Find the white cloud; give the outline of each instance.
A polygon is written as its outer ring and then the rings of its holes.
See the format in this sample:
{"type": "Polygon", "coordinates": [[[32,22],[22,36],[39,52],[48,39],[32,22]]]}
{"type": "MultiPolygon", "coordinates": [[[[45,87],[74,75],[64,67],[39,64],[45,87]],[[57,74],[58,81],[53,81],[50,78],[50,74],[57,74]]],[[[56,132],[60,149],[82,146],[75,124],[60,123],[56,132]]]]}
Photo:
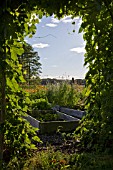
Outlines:
{"type": "Polygon", "coordinates": [[[52,79],[60,77],[58,76],[46,75],[41,75],[41,78],[49,78],[52,79]]]}
{"type": "Polygon", "coordinates": [[[64,23],[71,23],[75,21],[76,22],[76,21],[79,21],[79,24],[81,20],[80,17],[75,17],[75,18],[72,18],[72,15],[66,16],[59,21],[64,22],[64,23]],[[80,20],[80,21],[79,21],[80,20]]]}
{"type": "Polygon", "coordinates": [[[83,47],[87,46],[86,45],[86,41],[83,42],[83,47]]]}
{"type": "Polygon", "coordinates": [[[38,44],[33,44],[32,47],[35,48],[43,48],[51,46],[48,44],[40,43],[38,44]]]}
{"type": "Polygon", "coordinates": [[[47,24],[46,25],[46,26],[51,27],[56,27],[58,25],[53,23],[49,23],[47,24]]]}
{"type": "Polygon", "coordinates": [[[78,53],[85,53],[86,52],[84,47],[78,47],[70,49],[70,51],[78,53]]]}
{"type": "MultiPolygon", "coordinates": [[[[72,17],[72,15],[66,16],[59,20],[57,18],[54,18],[54,14],[53,17],[51,18],[51,21],[52,23],[57,23],[57,24],[61,22],[63,22],[63,23],[70,23],[74,21],[80,20],[80,18],[78,17],[73,18],[73,19],[71,18],[72,17]]],[[[56,25],[56,24],[55,25],[56,25]]]]}
{"type": "Polygon", "coordinates": [[[51,67],[55,68],[59,66],[56,65],[52,65],[51,67]]]}
{"type": "Polygon", "coordinates": [[[73,19],[78,20],[80,19],[80,17],[76,17],[73,19]]]}
{"type": "Polygon", "coordinates": [[[59,23],[61,21],[56,18],[52,17],[51,22],[54,23],[59,23]]]}
{"type": "Polygon", "coordinates": [[[73,21],[71,17],[71,15],[70,16],[66,16],[60,20],[62,21],[60,22],[69,23],[73,21]]]}
{"type": "Polygon", "coordinates": [[[69,16],[65,16],[60,20],[64,20],[72,17],[72,15],[67,15],[69,16]]]}
{"type": "Polygon", "coordinates": [[[47,60],[49,58],[45,57],[44,60],[47,60]]]}
{"type": "Polygon", "coordinates": [[[70,19],[63,20],[62,22],[67,23],[71,23],[72,21],[71,17],[70,19]]]}

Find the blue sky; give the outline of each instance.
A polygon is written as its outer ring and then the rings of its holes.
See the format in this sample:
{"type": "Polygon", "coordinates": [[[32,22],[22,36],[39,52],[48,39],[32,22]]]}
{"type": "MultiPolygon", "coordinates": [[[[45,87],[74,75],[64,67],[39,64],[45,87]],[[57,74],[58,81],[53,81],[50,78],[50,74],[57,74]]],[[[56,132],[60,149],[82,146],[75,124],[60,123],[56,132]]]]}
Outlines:
{"type": "Polygon", "coordinates": [[[58,78],[71,79],[72,77],[77,78],[83,78],[85,77],[86,69],[83,65],[84,61],[84,55],[85,51],[84,48],[85,44],[82,37],[82,33],[78,35],[78,30],[81,23],[81,21],[78,17],[72,20],[70,16],[67,16],[59,20],[53,16],[51,17],[43,17],[37,25],[37,30],[35,35],[31,38],[26,37],[26,41],[33,46],[34,50],[37,51],[40,57],[40,61],[42,65],[42,72],[41,77],[44,78],[58,78]],[[72,24],[73,21],[75,21],[75,25],[72,24]],[[72,31],[75,29],[75,32],[72,31]]]}

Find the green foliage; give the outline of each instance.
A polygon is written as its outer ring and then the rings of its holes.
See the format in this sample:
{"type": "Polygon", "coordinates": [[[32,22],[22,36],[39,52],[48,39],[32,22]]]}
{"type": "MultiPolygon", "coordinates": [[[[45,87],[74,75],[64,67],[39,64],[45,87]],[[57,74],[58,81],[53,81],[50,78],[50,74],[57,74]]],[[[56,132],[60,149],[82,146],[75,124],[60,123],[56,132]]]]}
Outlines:
{"type": "Polygon", "coordinates": [[[39,152],[35,155],[34,156],[34,157],[27,161],[25,165],[24,166],[23,170],[39,169],[46,170],[64,170],[69,169],[68,161],[69,157],[69,155],[67,154],[63,154],[63,153],[59,151],[55,152],[54,151],[53,149],[48,149],[47,151],[43,151],[39,152]]]}
{"type": "MultiPolygon", "coordinates": [[[[85,88],[81,86],[74,85],[72,86],[69,84],[65,82],[66,83],[53,84],[49,84],[46,86],[40,87],[42,86],[37,86],[36,88],[36,92],[31,94],[30,97],[33,101],[34,99],[33,106],[33,107],[38,108],[43,110],[44,108],[39,108],[42,106],[38,106],[37,103],[38,102],[43,99],[43,103],[45,101],[51,103],[51,105],[57,105],[64,106],[77,109],[81,109],[84,110],[85,94],[85,88]]],[[[45,107],[46,110],[46,105],[45,107]]]]}
{"type": "Polygon", "coordinates": [[[22,75],[21,66],[18,61],[18,56],[22,55],[24,51],[23,47],[24,43],[24,37],[28,35],[29,36],[36,31],[35,26],[38,20],[33,17],[34,14],[32,12],[34,7],[32,5],[28,10],[28,6],[17,1],[16,0],[14,4],[12,1],[4,1],[2,4],[0,1],[0,22],[3,24],[0,27],[0,55],[1,53],[0,62],[0,76],[2,81],[0,85],[0,96],[1,102],[0,109],[1,107],[0,117],[0,168],[1,170],[3,165],[7,164],[12,162],[12,169],[22,169],[19,165],[23,156],[25,160],[27,156],[29,156],[31,150],[35,148],[35,145],[32,143],[34,139],[38,142],[40,141],[38,137],[34,138],[36,129],[33,129],[26,121],[21,118],[29,110],[30,102],[29,97],[22,90],[19,86],[19,84],[25,81],[22,75]],[[3,164],[1,162],[5,162],[3,164]]]}
{"type": "Polygon", "coordinates": [[[51,110],[33,110],[31,114],[29,114],[38,120],[42,122],[52,121],[56,121],[59,120],[59,115],[55,113],[51,110]]]}
{"type": "Polygon", "coordinates": [[[25,43],[23,47],[24,49],[24,53],[20,56],[18,56],[19,62],[22,66],[22,72],[24,76],[25,79],[29,85],[35,83],[35,80],[38,79],[39,79],[39,75],[41,72],[41,66],[40,61],[39,63],[40,57],[39,58],[38,53],[34,51],[31,45],[27,43],[25,43]]]}
{"type": "Polygon", "coordinates": [[[66,83],[60,83],[58,84],[48,85],[47,88],[47,95],[46,93],[49,102],[53,104],[54,105],[66,106],[67,107],[74,108],[78,106],[79,110],[81,108],[84,103],[84,98],[85,100],[83,89],[79,89],[79,87],[73,85],[72,87],[70,84],[66,83]]]}
{"type": "Polygon", "coordinates": [[[112,102],[113,102],[112,92],[113,86],[112,82],[113,80],[112,70],[113,66],[113,39],[109,37],[111,37],[113,33],[113,18],[111,13],[113,6],[109,4],[109,2],[104,1],[100,1],[96,3],[92,0],[93,10],[93,14],[90,7],[91,3],[88,3],[85,7],[85,3],[83,3],[84,8],[90,9],[86,12],[81,9],[80,14],[82,17],[82,23],[80,28],[80,32],[83,31],[84,35],[83,37],[86,42],[85,66],[89,69],[86,75],[86,83],[88,91],[88,94],[86,103],[87,117],[81,121],[81,125],[78,130],[80,133],[81,142],[86,148],[91,149],[92,147],[101,150],[105,150],[110,147],[113,152],[113,147],[112,143],[113,139],[113,128],[112,124],[113,116],[112,112],[113,108],[112,102]]]}
{"type": "Polygon", "coordinates": [[[107,170],[112,170],[113,164],[113,160],[112,155],[108,155],[104,153],[103,155],[103,153],[100,155],[93,153],[83,153],[81,154],[73,154],[70,156],[70,160],[69,163],[71,168],[69,169],[75,170],[73,169],[80,170],[104,170],[102,169],[107,170]]]}
{"type": "Polygon", "coordinates": [[[34,100],[37,99],[43,98],[43,99],[47,100],[47,97],[46,92],[47,88],[43,86],[37,85],[39,86],[35,87],[36,92],[31,94],[30,98],[34,100]]]}
{"type": "Polygon", "coordinates": [[[6,113],[7,113],[5,122],[4,123],[3,131],[4,133],[4,140],[5,138],[4,145],[4,153],[3,151],[4,157],[4,162],[8,164],[9,161],[11,163],[7,166],[12,165],[13,168],[17,167],[20,168],[20,163],[24,156],[24,161],[28,157],[33,149],[36,149],[35,145],[31,142],[35,141],[40,142],[40,140],[37,136],[36,131],[36,129],[30,126],[30,125],[27,121],[22,118],[29,110],[31,101],[30,100],[28,94],[22,91],[15,79],[11,81],[10,82],[8,78],[7,81],[7,98],[6,113]],[[35,138],[33,137],[36,136],[35,138]],[[7,154],[8,152],[8,156],[7,154]]]}
{"type": "Polygon", "coordinates": [[[55,170],[76,170],[112,170],[113,164],[113,159],[112,155],[108,155],[104,153],[100,154],[92,153],[84,153],[80,154],[76,153],[68,155],[70,154],[66,153],[62,153],[61,151],[56,151],[56,152],[52,149],[48,148],[47,151],[41,151],[36,154],[31,158],[27,161],[26,162],[23,168],[23,170],[40,169],[44,170],[48,169],[52,170],[56,169],[55,170]]]}
{"type": "Polygon", "coordinates": [[[51,109],[51,105],[48,101],[47,99],[39,98],[41,99],[37,99],[33,100],[32,107],[32,109],[45,110],[51,109]]]}

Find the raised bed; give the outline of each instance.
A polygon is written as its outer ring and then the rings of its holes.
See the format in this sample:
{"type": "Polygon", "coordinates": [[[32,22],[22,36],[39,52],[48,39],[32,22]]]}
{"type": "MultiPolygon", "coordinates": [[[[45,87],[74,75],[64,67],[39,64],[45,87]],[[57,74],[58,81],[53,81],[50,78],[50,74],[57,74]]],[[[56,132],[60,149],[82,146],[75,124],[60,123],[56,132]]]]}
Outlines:
{"type": "Polygon", "coordinates": [[[59,121],[60,117],[59,114],[56,113],[56,111],[50,110],[33,110],[32,113],[31,117],[32,116],[38,120],[38,121],[42,122],[55,121],[59,121]]]}
{"type": "MultiPolygon", "coordinates": [[[[75,130],[79,123],[79,121],[80,119],[72,117],[73,116],[67,115],[58,111],[55,113],[57,113],[60,119],[60,121],[55,121],[41,122],[38,120],[29,115],[26,117],[24,118],[34,127],[39,128],[39,131],[38,131],[40,134],[49,133],[47,134],[52,133],[58,132],[57,131],[60,127],[60,131],[63,132],[69,132],[75,130]]],[[[35,111],[36,113],[36,110],[35,111]]]]}
{"type": "Polygon", "coordinates": [[[54,133],[58,131],[56,130],[60,129],[61,132],[70,132],[74,130],[75,130],[79,123],[79,121],[78,120],[74,120],[72,121],[59,121],[45,122],[40,122],[39,125],[39,133],[43,134],[48,133],[49,134],[50,133],[54,133]]]}
{"type": "Polygon", "coordinates": [[[58,106],[53,107],[53,110],[58,111],[59,111],[66,114],[77,118],[82,119],[83,115],[84,117],[86,113],[85,112],[85,111],[76,110],[67,108],[65,107],[61,107],[57,105],[58,106]]]}

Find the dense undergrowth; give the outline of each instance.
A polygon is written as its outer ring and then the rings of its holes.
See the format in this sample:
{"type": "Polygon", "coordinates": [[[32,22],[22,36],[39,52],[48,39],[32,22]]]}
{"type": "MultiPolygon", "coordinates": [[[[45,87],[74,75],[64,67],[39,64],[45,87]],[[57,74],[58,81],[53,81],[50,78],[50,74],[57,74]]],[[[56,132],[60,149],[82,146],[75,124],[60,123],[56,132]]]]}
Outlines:
{"type": "Polygon", "coordinates": [[[83,110],[85,109],[85,101],[86,99],[85,94],[85,90],[84,86],[76,85],[77,84],[70,85],[69,83],[65,82],[61,83],[55,84],[49,84],[45,86],[40,86],[40,85],[35,88],[35,90],[31,89],[26,89],[26,91],[30,92],[31,96],[31,99],[33,99],[33,108],[44,109],[49,109],[52,106],[57,105],[63,106],[76,109],[83,110]],[[51,104],[51,106],[49,105],[51,104]]]}
{"type": "Polygon", "coordinates": [[[23,168],[23,170],[30,170],[34,169],[39,170],[76,170],[112,170],[113,166],[113,159],[112,155],[102,154],[88,153],[76,154],[78,153],[72,154],[63,153],[59,151],[54,152],[54,151],[50,149],[51,150],[43,151],[39,152],[36,154],[26,162],[23,168]]]}
{"type": "MultiPolygon", "coordinates": [[[[50,170],[54,169],[58,170],[62,169],[66,170],[91,170],[89,169],[96,170],[112,170],[113,164],[113,157],[112,150],[111,146],[104,145],[104,141],[100,141],[98,140],[99,136],[99,132],[98,134],[96,130],[100,126],[100,122],[90,121],[87,124],[87,115],[85,119],[84,117],[80,125],[76,130],[71,136],[76,140],[80,140],[79,146],[75,146],[80,149],[78,150],[80,151],[69,154],[68,152],[62,152],[61,150],[55,151],[50,146],[46,148],[48,150],[37,151],[34,155],[34,156],[27,160],[27,161],[24,165],[23,170],[34,169],[40,170],[41,169],[50,170]],[[85,124],[90,127],[95,127],[95,132],[93,128],[92,131],[92,136],[91,133],[86,129],[89,127],[85,127],[85,124]],[[81,134],[85,134],[82,137],[81,139],[81,134]]],[[[41,88],[38,86],[35,92],[31,94],[31,98],[34,102],[33,101],[32,109],[36,109],[36,108],[44,110],[49,109],[56,104],[59,105],[72,108],[80,108],[78,109],[84,108],[86,98],[84,94],[85,89],[83,87],[77,86],[69,86],[71,85],[64,83],[66,84],[61,84],[56,86],[54,85],[49,85],[45,87],[40,86],[42,87],[41,88]]]]}
{"type": "MultiPolygon", "coordinates": [[[[68,137],[73,139],[75,141],[79,141],[79,144],[75,145],[75,149],[71,148],[70,154],[66,149],[62,150],[61,151],[60,146],[54,147],[48,143],[45,149],[38,150],[40,148],[30,149],[29,147],[29,151],[25,151],[28,155],[24,155],[24,150],[20,148],[20,151],[18,149],[19,145],[15,148],[16,143],[12,146],[11,150],[12,154],[11,158],[7,161],[4,165],[4,169],[15,170],[30,170],[34,169],[39,170],[49,170],[47,169],[54,170],[105,170],[112,170],[113,164],[113,158],[112,149],[110,143],[108,145],[110,146],[104,146],[104,143],[102,141],[98,141],[98,134],[92,130],[92,137],[85,126],[85,124],[90,127],[95,127],[96,128],[100,126],[98,123],[94,124],[94,121],[90,121],[89,124],[86,122],[82,123],[87,120],[87,116],[82,119],[80,126],[76,130],[76,131],[71,134],[64,134],[60,132],[63,137],[64,137],[64,141],[68,141],[68,137]],[[13,154],[14,148],[17,150],[15,150],[15,154],[13,154]],[[85,133],[84,134],[81,139],[81,134],[85,133]],[[18,157],[14,156],[17,153],[18,157]],[[18,152],[22,152],[18,154],[18,152]]],[[[57,85],[37,86],[36,89],[25,89],[29,94],[30,101],[31,101],[29,110],[36,110],[34,109],[42,110],[43,118],[44,116],[43,111],[51,109],[55,105],[59,105],[72,108],[85,109],[85,99],[86,101],[85,92],[85,88],[81,86],[75,85],[71,86],[70,84],[64,83],[57,85]]],[[[31,141],[27,140],[25,144],[31,146],[31,141]]],[[[29,111],[30,114],[35,117],[35,112],[29,111]]],[[[14,141],[18,141],[17,145],[19,141],[18,139],[14,141]]],[[[38,146],[36,141],[35,144],[38,146]]],[[[38,144],[40,141],[38,139],[38,144]]],[[[7,150],[8,155],[9,150],[7,150]]],[[[27,127],[27,124],[24,125],[27,127]]]]}

